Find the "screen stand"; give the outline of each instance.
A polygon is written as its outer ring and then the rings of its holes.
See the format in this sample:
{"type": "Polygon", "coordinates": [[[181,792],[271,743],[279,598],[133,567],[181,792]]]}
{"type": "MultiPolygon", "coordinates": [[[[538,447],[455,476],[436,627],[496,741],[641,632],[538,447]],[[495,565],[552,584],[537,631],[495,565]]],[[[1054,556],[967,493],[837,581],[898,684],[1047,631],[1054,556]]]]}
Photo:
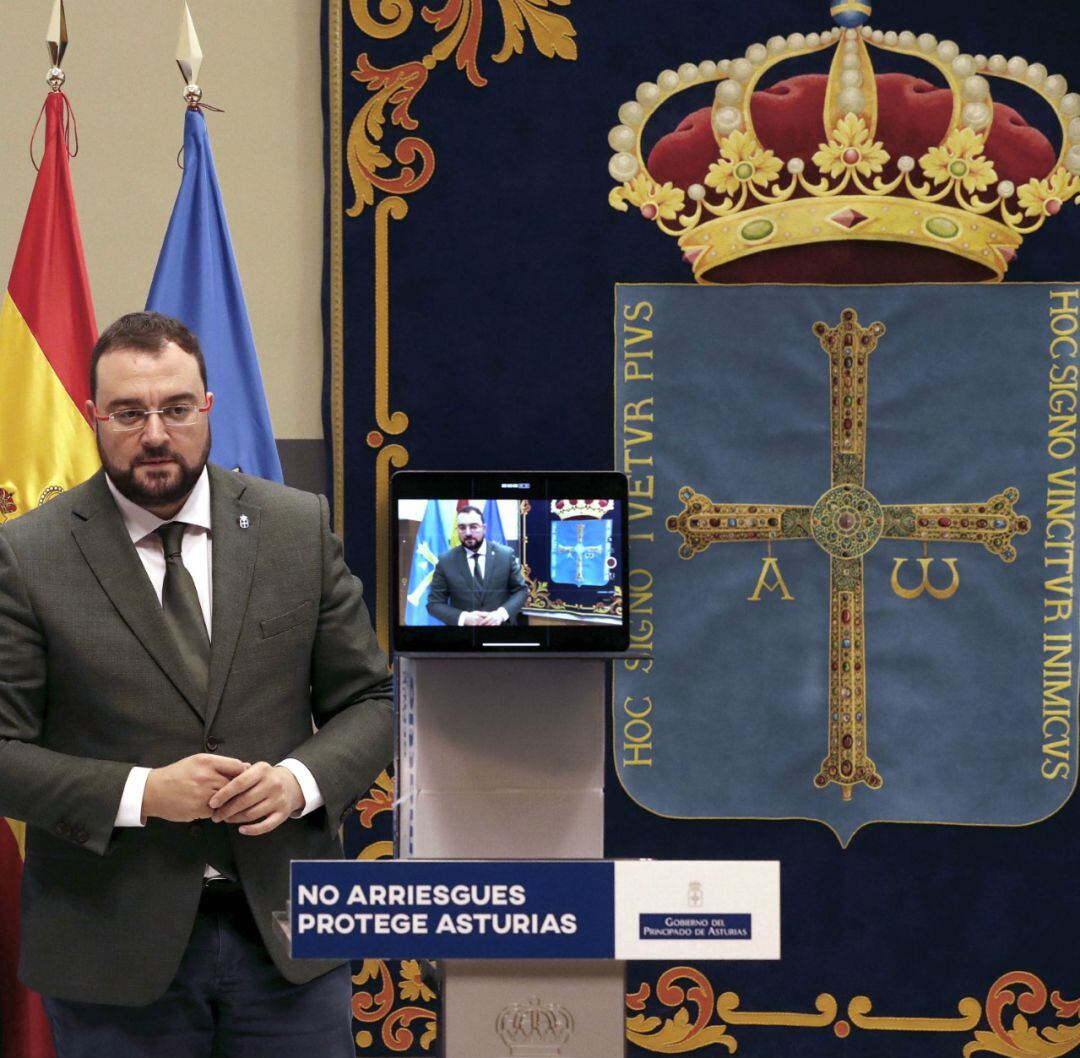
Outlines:
{"type": "MultiPolygon", "coordinates": [[[[539,658],[535,659],[399,657],[396,664],[399,719],[397,841],[402,859],[590,859],[603,857],[603,793],[607,662],[600,659],[539,658]]],[[[540,1054],[569,1058],[623,1058],[625,1034],[624,964],[612,961],[473,961],[444,962],[444,1058],[511,1058],[540,1054]]]]}

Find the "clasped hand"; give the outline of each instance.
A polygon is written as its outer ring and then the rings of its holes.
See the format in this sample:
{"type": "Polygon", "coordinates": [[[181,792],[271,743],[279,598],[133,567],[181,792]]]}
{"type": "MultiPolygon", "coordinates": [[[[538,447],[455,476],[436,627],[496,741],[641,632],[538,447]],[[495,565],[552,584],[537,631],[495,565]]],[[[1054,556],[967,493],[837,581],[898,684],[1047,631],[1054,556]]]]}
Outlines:
{"type": "Polygon", "coordinates": [[[469,611],[464,613],[462,623],[466,626],[472,626],[493,627],[502,625],[506,619],[501,609],[492,612],[482,611],[469,611]]]}
{"type": "Polygon", "coordinates": [[[146,783],[143,802],[143,817],[152,816],[178,822],[209,818],[216,822],[239,823],[239,834],[255,837],[270,832],[304,806],[304,798],[297,779],[288,768],[261,762],[250,764],[234,758],[201,752],[162,768],[152,769],[146,783]]]}

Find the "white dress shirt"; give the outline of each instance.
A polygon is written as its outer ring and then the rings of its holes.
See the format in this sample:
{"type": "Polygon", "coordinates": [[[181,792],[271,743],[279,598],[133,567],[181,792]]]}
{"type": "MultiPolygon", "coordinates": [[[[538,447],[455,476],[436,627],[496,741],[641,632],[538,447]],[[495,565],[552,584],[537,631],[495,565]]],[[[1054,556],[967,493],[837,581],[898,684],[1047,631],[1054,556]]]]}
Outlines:
{"type": "MultiPolygon", "coordinates": [[[[185,504],[171,521],[185,522],[187,526],[182,539],[181,558],[195,585],[208,633],[212,628],[212,536],[210,492],[208,473],[204,468],[185,504]]],[[[166,571],[166,562],[162,541],[156,530],[166,522],[123,496],[107,475],[107,485],[118,507],[129,535],[160,603],[166,571]]],[[[151,768],[134,766],[129,773],[114,824],[118,827],[136,827],[145,825],[142,815],[143,796],[151,768]]],[[[299,818],[322,806],[324,799],[311,771],[299,760],[288,758],[280,762],[298,779],[305,805],[294,817],[299,818]]],[[[208,877],[218,873],[207,867],[208,877]]]]}

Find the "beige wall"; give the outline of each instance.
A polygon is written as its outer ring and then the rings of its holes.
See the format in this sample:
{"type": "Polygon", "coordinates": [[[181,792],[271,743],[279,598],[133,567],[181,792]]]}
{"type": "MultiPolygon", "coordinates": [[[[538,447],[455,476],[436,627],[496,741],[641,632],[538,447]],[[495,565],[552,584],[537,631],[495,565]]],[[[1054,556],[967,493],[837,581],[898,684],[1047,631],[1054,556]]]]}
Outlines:
{"type": "MultiPolygon", "coordinates": [[[[206,116],[276,433],[279,438],[321,438],[322,335],[320,309],[323,198],[319,0],[189,0],[205,57],[200,77],[205,101],[227,111],[206,116]]],[[[183,82],[174,59],[183,0],[65,0],[69,37],[65,88],[76,114],[81,148],[71,167],[98,325],[143,306],[181,175],[175,160],[184,128],[183,82]]],[[[50,64],[44,39],[53,0],[6,0],[0,8],[0,65],[3,102],[0,111],[0,270],[6,283],[34,177],[28,153],[30,134],[47,89],[43,78],[50,64]]]]}

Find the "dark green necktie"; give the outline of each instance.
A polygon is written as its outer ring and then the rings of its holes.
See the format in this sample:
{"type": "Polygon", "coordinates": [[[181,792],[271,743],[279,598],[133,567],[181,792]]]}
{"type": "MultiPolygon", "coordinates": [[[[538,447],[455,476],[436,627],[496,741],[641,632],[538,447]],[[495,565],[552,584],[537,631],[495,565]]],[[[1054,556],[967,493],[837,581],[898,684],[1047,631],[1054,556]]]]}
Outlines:
{"type": "Polygon", "coordinates": [[[170,522],[159,527],[157,531],[162,540],[166,562],[166,570],[162,592],[162,605],[167,624],[200,690],[205,691],[208,685],[210,650],[210,641],[198,595],[194,582],[182,559],[182,543],[186,522],[170,522]]]}
{"type": "MultiPolygon", "coordinates": [[[[210,652],[210,639],[194,582],[182,559],[182,542],[187,523],[171,522],[160,526],[157,531],[162,541],[166,562],[166,570],[162,592],[162,606],[166,622],[200,690],[204,693],[208,687],[210,652]]],[[[213,824],[207,821],[203,824],[207,841],[206,856],[208,863],[220,873],[235,880],[238,874],[225,824],[213,824]]]]}

